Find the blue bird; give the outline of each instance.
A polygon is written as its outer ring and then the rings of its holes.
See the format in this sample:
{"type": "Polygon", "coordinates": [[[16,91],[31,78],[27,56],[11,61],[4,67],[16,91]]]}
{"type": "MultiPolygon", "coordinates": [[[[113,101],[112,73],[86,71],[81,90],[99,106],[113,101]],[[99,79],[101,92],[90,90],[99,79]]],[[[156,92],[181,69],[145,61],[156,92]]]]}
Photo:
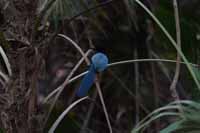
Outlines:
{"type": "Polygon", "coordinates": [[[108,62],[108,58],[105,54],[101,53],[96,53],[96,54],[92,56],[91,63],[90,67],[89,68],[88,73],[86,74],[81,82],[80,86],[76,94],[78,95],[76,96],[82,97],[86,95],[88,91],[91,87],[92,86],[95,79],[95,77],[98,72],[102,72],[103,71],[107,68],[108,62]]]}

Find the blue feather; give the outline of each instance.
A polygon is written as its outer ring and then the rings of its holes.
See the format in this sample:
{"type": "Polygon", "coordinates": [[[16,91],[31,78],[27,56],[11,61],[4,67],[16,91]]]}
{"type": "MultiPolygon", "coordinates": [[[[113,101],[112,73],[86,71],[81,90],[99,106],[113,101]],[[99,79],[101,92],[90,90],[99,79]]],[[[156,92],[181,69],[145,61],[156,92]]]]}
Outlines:
{"type": "Polygon", "coordinates": [[[91,87],[93,84],[95,78],[96,72],[93,65],[91,65],[89,69],[87,74],[86,74],[81,82],[79,89],[78,88],[77,96],[82,97],[86,95],[88,91],[91,87]]]}

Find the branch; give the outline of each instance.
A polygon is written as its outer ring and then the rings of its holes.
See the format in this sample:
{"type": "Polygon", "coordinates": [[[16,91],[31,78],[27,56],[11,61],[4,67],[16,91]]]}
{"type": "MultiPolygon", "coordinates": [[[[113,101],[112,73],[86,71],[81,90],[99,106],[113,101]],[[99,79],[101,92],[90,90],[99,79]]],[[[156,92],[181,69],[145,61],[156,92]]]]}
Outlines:
{"type": "Polygon", "coordinates": [[[96,76],[95,84],[100,98],[100,100],[102,104],[106,119],[109,129],[110,133],[112,133],[112,128],[109,118],[107,110],[105,104],[101,90],[100,85],[98,80],[98,76],[96,76]]]}
{"type": "MultiPolygon", "coordinates": [[[[176,100],[180,100],[180,98],[176,90],[176,88],[180,72],[180,64],[181,58],[179,53],[177,51],[177,58],[176,69],[174,77],[170,87],[171,92],[172,90],[172,95],[176,100]]],[[[174,13],[176,25],[176,32],[177,44],[179,48],[180,50],[181,48],[181,36],[179,17],[178,8],[177,1],[175,0],[173,0],[174,13]]]]}
{"type": "MultiPolygon", "coordinates": [[[[176,60],[160,59],[137,59],[135,60],[128,60],[122,61],[111,63],[107,66],[110,67],[112,67],[124,64],[128,64],[138,62],[163,62],[174,63],[178,62],[176,60]]],[[[68,81],[68,85],[69,84],[75,81],[83,76],[89,72],[87,71],[84,72],[72,78],[68,81]]],[[[60,88],[59,87],[53,91],[45,98],[44,103],[48,102],[48,101],[52,96],[58,92],[60,88]]],[[[200,67],[200,65],[190,63],[188,63],[194,67],[200,67]]],[[[187,63],[183,62],[180,62],[180,63],[185,65],[187,63]]]]}

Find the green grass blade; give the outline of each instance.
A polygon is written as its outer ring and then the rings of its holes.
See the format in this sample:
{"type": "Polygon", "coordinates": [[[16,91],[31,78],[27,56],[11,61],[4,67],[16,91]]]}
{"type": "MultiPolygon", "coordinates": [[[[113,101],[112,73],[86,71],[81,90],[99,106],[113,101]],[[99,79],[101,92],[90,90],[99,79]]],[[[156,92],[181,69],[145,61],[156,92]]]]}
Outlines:
{"type": "Polygon", "coordinates": [[[184,62],[185,62],[188,69],[191,74],[191,75],[193,78],[199,90],[200,90],[200,84],[194,72],[192,67],[191,66],[189,62],[183,53],[180,48],[179,49],[175,41],[166,29],[157,18],[143,3],[138,0],[135,0],[136,4],[137,2],[139,6],[140,5],[151,17],[158,25],[162,31],[163,31],[166,36],[170,41],[174,47],[180,55],[184,62]]]}

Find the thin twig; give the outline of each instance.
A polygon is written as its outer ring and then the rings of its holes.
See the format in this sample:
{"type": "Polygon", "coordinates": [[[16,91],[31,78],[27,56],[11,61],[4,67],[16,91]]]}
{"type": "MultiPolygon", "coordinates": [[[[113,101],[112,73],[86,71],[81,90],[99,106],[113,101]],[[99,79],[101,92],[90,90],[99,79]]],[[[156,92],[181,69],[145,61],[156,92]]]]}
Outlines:
{"type": "Polygon", "coordinates": [[[10,63],[9,62],[8,58],[5,53],[2,47],[0,45],[0,53],[3,59],[5,64],[8,71],[9,76],[12,76],[12,72],[10,63]]]}
{"type": "MultiPolygon", "coordinates": [[[[133,60],[128,60],[122,61],[111,63],[108,65],[109,67],[122,64],[127,64],[137,62],[163,62],[176,63],[177,61],[176,60],[162,59],[137,59],[133,60]]],[[[194,67],[200,67],[200,65],[191,63],[188,63],[194,67]]],[[[184,62],[180,62],[181,64],[185,64],[186,66],[186,63],[184,62]]]]}
{"type": "Polygon", "coordinates": [[[50,133],[54,133],[55,130],[64,117],[68,114],[69,111],[76,106],[76,105],[84,100],[88,99],[90,97],[87,96],[85,97],[84,97],[78,100],[73,103],[66,109],[65,109],[64,113],[63,111],[62,113],[57,119],[51,127],[49,131],[47,132],[50,133]]]}
{"type": "MultiPolygon", "coordinates": [[[[138,105],[142,105],[141,104],[140,100],[137,100],[140,95],[139,92],[140,82],[139,78],[140,79],[139,67],[139,63],[137,62],[134,63],[134,68],[135,80],[134,78],[135,82],[135,96],[136,94],[135,101],[135,111],[136,109],[135,118],[135,124],[137,124],[140,120],[140,106],[138,105]]],[[[133,54],[135,60],[136,59],[138,58],[138,49],[136,48],[135,47],[133,52],[134,56],[133,54]]]]}
{"type": "MultiPolygon", "coordinates": [[[[136,59],[134,60],[128,60],[122,61],[111,63],[107,66],[110,67],[117,66],[119,65],[132,63],[139,62],[163,62],[174,63],[178,62],[176,60],[160,59],[136,59]]],[[[83,76],[89,72],[87,71],[84,72],[72,78],[68,81],[68,85],[69,84],[75,81],[83,76]]],[[[45,98],[44,103],[48,102],[49,99],[55,94],[59,91],[60,87],[59,87],[53,91],[45,98]]],[[[192,65],[194,67],[200,67],[199,65],[190,63],[190,65],[192,65]]],[[[187,63],[183,62],[180,62],[180,63],[185,65],[187,63]]]]}
{"type": "MultiPolygon", "coordinates": [[[[169,68],[167,68],[167,66],[162,62],[158,62],[157,64],[167,79],[168,79],[169,83],[173,82],[172,81],[172,80],[169,74],[169,68]]],[[[179,83],[177,83],[178,86],[176,87],[180,88],[182,95],[183,93],[184,98],[188,99],[189,98],[184,90],[183,86],[179,83]]],[[[153,51],[151,51],[152,56],[155,58],[159,59],[160,57],[153,51]]]]}
{"type": "MultiPolygon", "coordinates": [[[[172,91],[172,95],[175,99],[176,100],[180,100],[179,94],[177,93],[176,88],[179,77],[180,71],[180,64],[181,58],[179,53],[177,51],[177,60],[175,74],[173,80],[171,84],[170,89],[172,91]]],[[[177,1],[175,0],[173,0],[174,13],[176,26],[176,33],[177,45],[179,48],[180,50],[181,48],[181,35],[180,31],[181,33],[179,18],[178,8],[177,1]]]]}
{"type": "MultiPolygon", "coordinates": [[[[156,70],[155,66],[156,67],[154,62],[150,62],[151,71],[152,75],[152,79],[154,95],[154,103],[155,101],[154,107],[157,108],[159,107],[159,87],[157,81],[157,75],[156,70]]],[[[152,47],[151,47],[153,39],[154,34],[153,25],[152,27],[152,22],[153,21],[149,20],[147,22],[148,27],[147,25],[148,35],[146,39],[146,43],[148,51],[148,54],[149,58],[152,58],[152,54],[151,53],[152,47]]],[[[159,132],[160,123],[160,119],[158,119],[155,123],[155,131],[158,132],[159,132]]]]}
{"type": "Polygon", "coordinates": [[[9,79],[7,75],[5,74],[0,70],[0,76],[5,80],[3,81],[8,82],[9,79]]]}
{"type": "Polygon", "coordinates": [[[112,128],[109,117],[107,111],[103,97],[101,90],[100,85],[98,81],[98,76],[96,76],[95,84],[100,98],[102,104],[106,119],[109,129],[110,133],[112,133],[112,128]]]}

